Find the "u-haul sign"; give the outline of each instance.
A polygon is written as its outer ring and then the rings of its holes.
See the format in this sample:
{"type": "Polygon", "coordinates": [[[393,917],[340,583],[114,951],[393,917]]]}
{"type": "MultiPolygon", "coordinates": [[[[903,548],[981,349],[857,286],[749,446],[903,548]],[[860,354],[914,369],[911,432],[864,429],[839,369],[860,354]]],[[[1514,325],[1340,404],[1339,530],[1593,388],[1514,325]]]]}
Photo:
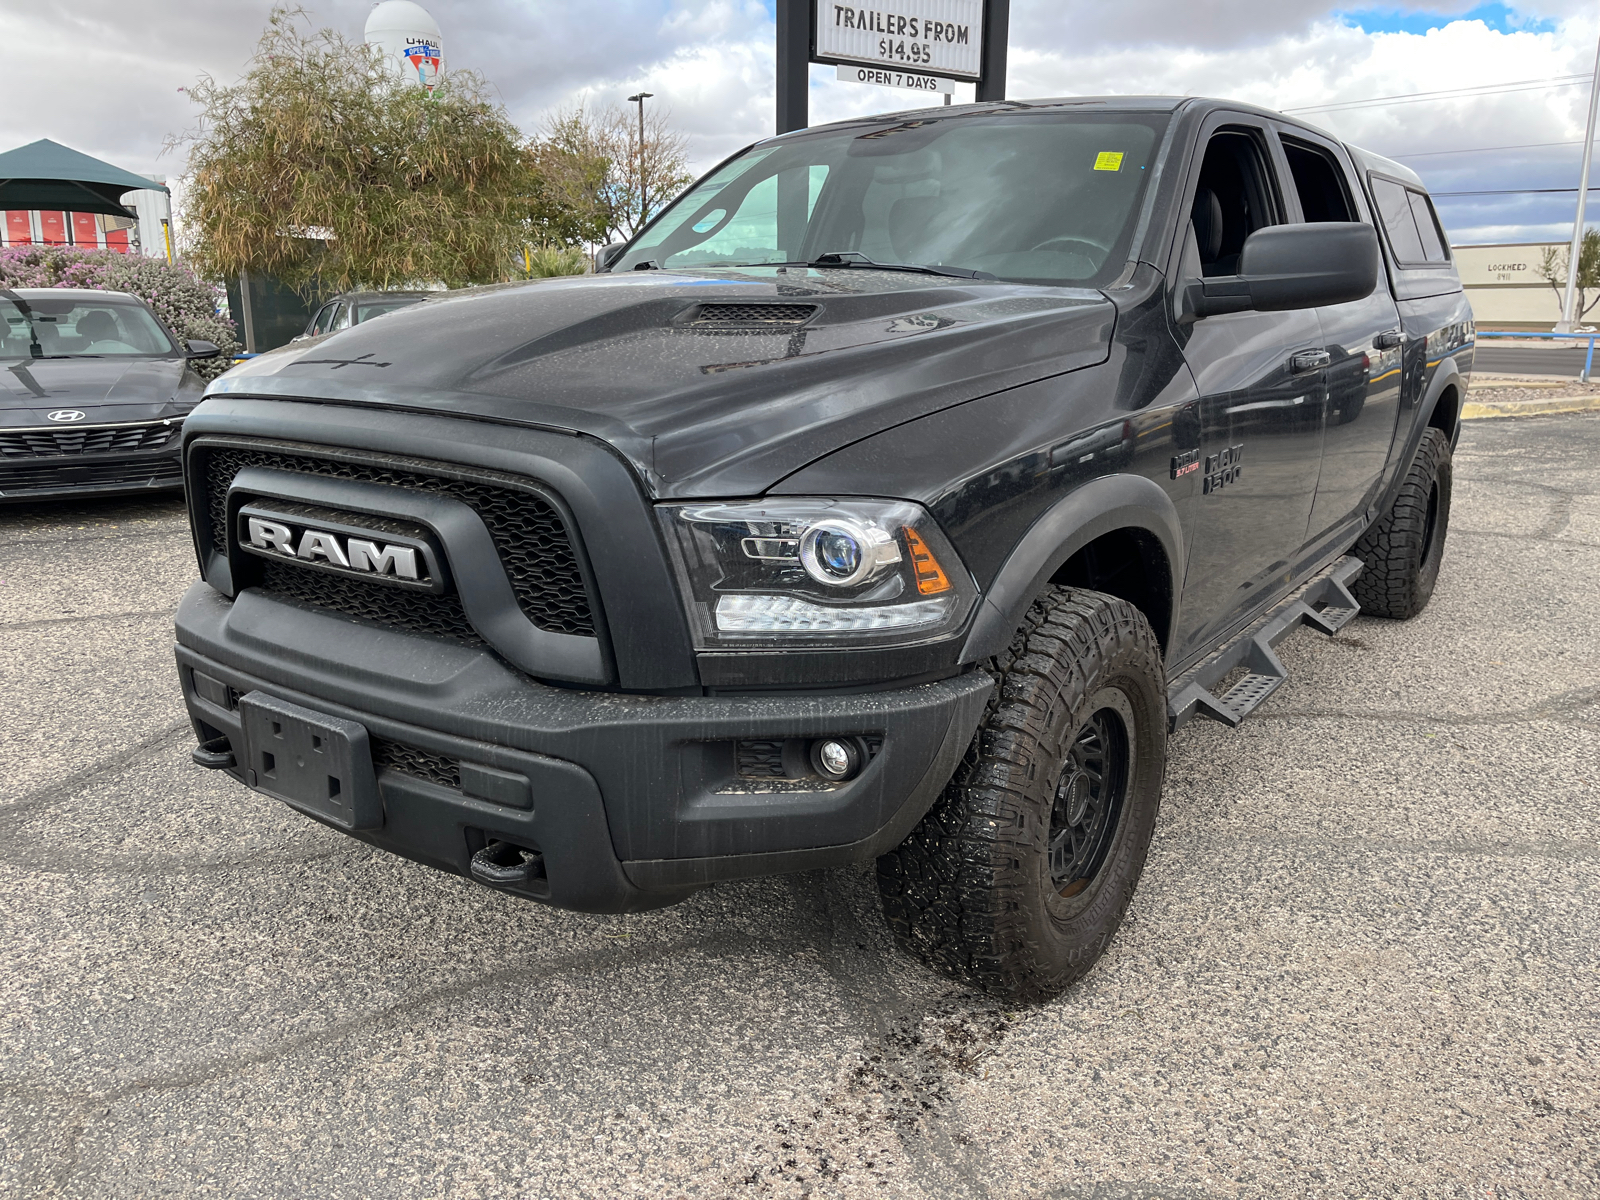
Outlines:
{"type": "Polygon", "coordinates": [[[833,0],[815,0],[815,62],[871,65],[893,71],[978,81],[982,72],[983,0],[881,0],[868,4],[837,3],[833,0]]]}

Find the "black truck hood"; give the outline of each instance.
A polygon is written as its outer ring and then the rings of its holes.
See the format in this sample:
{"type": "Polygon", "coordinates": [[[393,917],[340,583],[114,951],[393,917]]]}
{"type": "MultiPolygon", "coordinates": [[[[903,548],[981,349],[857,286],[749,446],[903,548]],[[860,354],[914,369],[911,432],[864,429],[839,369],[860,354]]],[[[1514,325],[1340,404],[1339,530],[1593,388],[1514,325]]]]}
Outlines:
{"type": "Polygon", "coordinates": [[[422,303],[320,341],[260,356],[216,379],[206,394],[314,399],[438,412],[559,429],[603,438],[633,462],[656,497],[756,494],[818,457],[885,428],[970,399],[1105,360],[1115,311],[1101,292],[859,269],[766,268],[703,272],[659,271],[580,277],[473,290],[422,303]],[[719,305],[800,305],[804,325],[755,329],[719,305]]]}
{"type": "Polygon", "coordinates": [[[50,358],[0,361],[0,427],[62,427],[66,424],[88,425],[138,422],[174,416],[188,410],[201,398],[201,383],[182,358],[50,358]],[[46,414],[65,410],[82,412],[83,418],[67,423],[50,421],[46,414]]]}

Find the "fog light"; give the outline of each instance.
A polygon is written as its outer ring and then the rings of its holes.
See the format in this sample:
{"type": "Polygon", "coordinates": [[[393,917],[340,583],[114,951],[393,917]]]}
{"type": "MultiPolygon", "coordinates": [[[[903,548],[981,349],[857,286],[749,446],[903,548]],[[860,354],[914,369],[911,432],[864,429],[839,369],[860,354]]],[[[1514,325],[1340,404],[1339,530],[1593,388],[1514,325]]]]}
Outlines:
{"type": "Polygon", "coordinates": [[[826,738],[813,742],[810,753],[811,763],[817,774],[828,780],[840,781],[852,778],[860,770],[864,757],[861,747],[854,739],[826,738]]]}

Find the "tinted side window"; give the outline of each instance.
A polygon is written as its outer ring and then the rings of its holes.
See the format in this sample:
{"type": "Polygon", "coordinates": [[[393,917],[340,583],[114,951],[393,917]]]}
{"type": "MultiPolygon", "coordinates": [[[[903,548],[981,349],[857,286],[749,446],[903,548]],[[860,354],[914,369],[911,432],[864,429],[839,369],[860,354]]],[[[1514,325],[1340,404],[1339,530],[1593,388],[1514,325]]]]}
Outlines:
{"type": "Polygon", "coordinates": [[[1439,229],[1439,225],[1429,199],[1426,195],[1408,189],[1406,193],[1418,231],[1426,260],[1431,263],[1441,263],[1449,261],[1449,256],[1439,229]]]}
{"type": "Polygon", "coordinates": [[[319,335],[327,332],[332,319],[335,306],[331,304],[324,306],[317,315],[312,330],[313,334],[319,335]]]}
{"type": "Polygon", "coordinates": [[[1224,129],[1212,135],[1208,142],[1191,211],[1191,223],[1204,277],[1236,275],[1244,241],[1256,230],[1277,223],[1276,193],[1271,173],[1255,134],[1241,130],[1224,129]]]}
{"type": "Polygon", "coordinates": [[[1399,263],[1424,264],[1427,259],[1409,200],[1407,189],[1388,180],[1372,177],[1371,182],[1375,201],[1390,245],[1399,263]]]}
{"type": "Polygon", "coordinates": [[[337,307],[331,325],[331,331],[338,331],[350,327],[350,310],[346,304],[340,303],[337,307]]]}
{"type": "Polygon", "coordinates": [[[1306,222],[1347,222],[1355,220],[1354,208],[1350,201],[1338,166],[1323,150],[1285,139],[1283,145],[1306,222]]]}

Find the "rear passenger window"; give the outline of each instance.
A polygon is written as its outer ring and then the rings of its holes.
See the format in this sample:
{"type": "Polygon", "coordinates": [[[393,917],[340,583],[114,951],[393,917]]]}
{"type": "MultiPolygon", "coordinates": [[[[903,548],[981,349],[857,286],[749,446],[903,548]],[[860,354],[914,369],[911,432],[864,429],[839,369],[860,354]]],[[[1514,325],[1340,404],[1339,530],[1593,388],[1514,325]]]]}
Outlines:
{"type": "Polygon", "coordinates": [[[1403,265],[1425,265],[1428,261],[1421,234],[1411,206],[1408,190],[1399,184],[1373,176],[1371,180],[1374,198],[1390,245],[1397,261],[1403,265]]]}
{"type": "Polygon", "coordinates": [[[1406,194],[1417,226],[1426,260],[1431,263],[1444,263],[1450,259],[1442,237],[1437,219],[1429,198],[1421,193],[1407,189],[1406,194]]]}
{"type": "Polygon", "coordinates": [[[1336,163],[1326,152],[1303,143],[1284,139],[1283,146],[1291,171],[1305,222],[1349,222],[1357,219],[1343,181],[1343,174],[1336,163]]]}

